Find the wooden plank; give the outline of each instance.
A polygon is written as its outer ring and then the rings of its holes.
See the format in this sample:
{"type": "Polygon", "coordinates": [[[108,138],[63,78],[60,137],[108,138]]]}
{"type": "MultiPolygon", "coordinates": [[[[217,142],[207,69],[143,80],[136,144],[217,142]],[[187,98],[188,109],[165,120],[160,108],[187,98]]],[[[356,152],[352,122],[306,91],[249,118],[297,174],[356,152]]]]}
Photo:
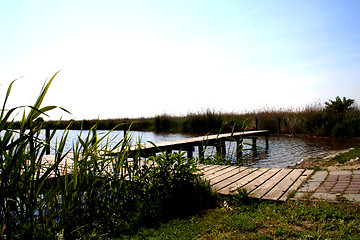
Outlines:
{"type": "Polygon", "coordinates": [[[215,168],[213,168],[208,171],[201,171],[205,174],[204,177],[208,180],[209,180],[222,174],[227,171],[229,171],[233,169],[231,166],[227,165],[219,165],[215,168]]]}
{"type": "Polygon", "coordinates": [[[230,166],[226,168],[225,168],[218,172],[217,173],[216,175],[205,176],[207,180],[212,181],[213,179],[228,173],[229,172],[234,171],[238,171],[236,170],[240,167],[238,166],[230,166]]]}
{"type": "Polygon", "coordinates": [[[277,200],[281,198],[281,197],[301,175],[304,171],[303,169],[293,169],[288,175],[276,184],[267,194],[262,197],[264,199],[273,200],[277,200]]]}
{"type": "Polygon", "coordinates": [[[312,174],[314,170],[305,170],[302,174],[293,184],[283,195],[280,199],[279,197],[279,201],[286,201],[288,199],[289,193],[290,193],[297,190],[308,177],[312,174]]]}
{"type": "Polygon", "coordinates": [[[198,164],[197,167],[200,171],[201,170],[208,168],[210,165],[202,164],[198,164]]]}
{"type": "Polygon", "coordinates": [[[207,173],[205,172],[213,171],[211,170],[216,169],[220,166],[222,165],[206,165],[208,166],[200,171],[205,174],[207,173]]]}
{"type": "Polygon", "coordinates": [[[261,198],[280,181],[287,175],[291,172],[291,169],[282,169],[279,171],[270,178],[265,182],[253,191],[249,193],[249,196],[252,197],[257,198],[261,198]]]}
{"type": "Polygon", "coordinates": [[[253,181],[263,174],[269,170],[269,168],[260,168],[255,171],[252,172],[246,176],[235,181],[229,185],[219,190],[219,193],[224,194],[231,194],[238,189],[249,183],[253,181]]]}
{"type": "Polygon", "coordinates": [[[234,167],[233,169],[223,174],[219,175],[216,177],[210,180],[210,183],[212,186],[220,182],[221,182],[230,177],[248,169],[248,167],[234,167]]]}
{"type": "MultiPolygon", "coordinates": [[[[219,191],[220,190],[223,188],[224,188],[233,183],[246,176],[252,172],[253,172],[259,169],[257,168],[248,168],[244,170],[223,180],[214,184],[213,185],[214,188],[219,191]]],[[[229,192],[224,192],[224,194],[229,194],[229,192]]]]}
{"type": "Polygon", "coordinates": [[[260,176],[256,179],[255,179],[251,182],[242,187],[246,188],[249,193],[253,191],[258,187],[261,185],[281,170],[280,168],[272,168],[260,176]]]}
{"type": "Polygon", "coordinates": [[[217,172],[222,170],[222,169],[230,167],[227,165],[215,165],[215,167],[206,169],[202,171],[200,171],[206,175],[206,176],[208,175],[212,175],[217,172]]]}

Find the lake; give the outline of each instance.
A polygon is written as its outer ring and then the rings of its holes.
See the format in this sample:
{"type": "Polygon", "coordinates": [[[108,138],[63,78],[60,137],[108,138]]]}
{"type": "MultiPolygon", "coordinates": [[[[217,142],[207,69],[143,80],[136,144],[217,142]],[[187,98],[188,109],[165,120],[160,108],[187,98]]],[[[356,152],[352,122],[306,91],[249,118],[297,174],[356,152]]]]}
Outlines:
{"type": "MultiPolygon", "coordinates": [[[[259,148],[256,156],[253,156],[250,151],[244,151],[245,160],[243,164],[246,166],[255,167],[279,167],[281,168],[293,165],[305,158],[337,150],[343,150],[360,145],[360,138],[348,138],[340,139],[306,136],[271,135],[269,138],[269,150],[265,151],[265,139],[261,138],[258,139],[258,144],[259,148]]],[[[142,143],[147,141],[160,142],[180,139],[194,137],[194,135],[182,134],[164,134],[149,132],[132,131],[129,133],[132,137],[132,143],[136,144],[140,139],[142,143]]],[[[108,138],[105,138],[102,144],[105,144],[107,139],[111,140],[112,145],[124,138],[124,131],[114,131],[109,134],[108,138]]],[[[71,130],[66,145],[66,150],[71,149],[73,143],[80,135],[81,131],[75,130],[71,130]]],[[[235,152],[235,143],[227,143],[226,148],[229,157],[233,156],[235,152]]],[[[56,139],[62,136],[63,130],[58,130],[56,136],[52,141],[50,146],[55,146],[56,142],[56,139]]],[[[212,147],[208,147],[204,155],[212,155],[217,151],[212,147]]],[[[97,131],[98,139],[109,131],[101,130],[97,131]]],[[[87,137],[88,131],[83,131],[81,138],[87,137]]],[[[194,156],[198,156],[197,148],[195,148],[194,156]]],[[[245,140],[243,142],[251,144],[251,140],[245,140]]],[[[245,144],[245,148],[250,148],[252,147],[245,144]]]]}

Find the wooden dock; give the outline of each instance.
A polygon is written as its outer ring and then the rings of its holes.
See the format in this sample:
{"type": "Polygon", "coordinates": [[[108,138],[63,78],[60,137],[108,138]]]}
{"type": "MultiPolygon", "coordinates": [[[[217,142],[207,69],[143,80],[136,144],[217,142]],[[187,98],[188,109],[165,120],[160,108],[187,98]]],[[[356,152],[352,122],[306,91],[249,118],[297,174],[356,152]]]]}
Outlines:
{"type": "MultiPolygon", "coordinates": [[[[220,194],[229,195],[236,194],[237,190],[241,188],[245,188],[249,194],[249,197],[278,201],[287,201],[289,193],[295,192],[302,184],[313,172],[313,170],[277,168],[252,168],[240,166],[220,165],[209,165],[199,164],[198,167],[203,179],[209,181],[211,186],[220,194]]],[[[68,154],[60,164],[59,168],[66,171],[71,174],[73,164],[72,155],[68,154]]],[[[45,155],[43,161],[44,171],[54,163],[55,155],[45,155]]],[[[147,160],[141,160],[138,164],[151,166],[153,161],[147,160]]],[[[105,169],[108,173],[112,171],[110,166],[105,169]]],[[[53,174],[49,177],[55,177],[53,174]]]]}
{"type": "MultiPolygon", "coordinates": [[[[212,187],[220,193],[227,195],[236,193],[236,189],[245,188],[251,197],[262,199],[278,201],[283,201],[287,200],[289,193],[293,192],[312,174],[313,170],[295,169],[267,168],[252,168],[241,166],[219,165],[209,165],[199,164],[198,166],[202,174],[204,179],[209,181],[212,187]]],[[[268,139],[269,134],[267,130],[258,130],[254,131],[250,131],[203,136],[171,141],[140,144],[140,152],[142,156],[148,156],[160,152],[169,152],[174,150],[187,151],[187,157],[192,158],[194,149],[197,145],[199,149],[199,157],[202,157],[207,146],[215,146],[218,152],[225,155],[225,141],[236,141],[238,146],[237,153],[240,154],[242,147],[242,140],[245,138],[250,138],[253,140],[252,147],[256,152],[256,141],[259,136],[266,137],[266,150],[269,146],[268,139]]],[[[61,168],[71,171],[72,161],[71,153],[69,153],[61,164],[61,168]]],[[[48,155],[44,157],[44,168],[46,164],[50,164],[55,160],[55,155],[48,155]]],[[[131,146],[129,151],[139,151],[139,146],[131,146]]],[[[152,164],[149,161],[141,160],[145,164],[152,164]]],[[[111,169],[106,170],[111,172],[111,169]]],[[[121,149],[118,149],[115,153],[121,149]]]]}
{"type": "Polygon", "coordinates": [[[313,172],[313,170],[297,169],[266,168],[252,168],[236,166],[212,165],[199,165],[204,179],[209,180],[212,187],[222,194],[229,195],[236,193],[236,189],[245,188],[249,194],[249,197],[278,201],[285,201],[288,199],[289,193],[295,192],[301,185],[313,172]]]}
{"type": "MultiPolygon", "coordinates": [[[[186,151],[188,158],[193,158],[194,148],[196,147],[198,148],[199,156],[200,158],[204,156],[205,148],[208,146],[215,146],[218,153],[221,153],[221,155],[226,155],[226,151],[225,144],[226,141],[233,141],[237,142],[237,147],[236,151],[238,157],[241,156],[243,148],[242,143],[242,139],[252,139],[252,148],[255,152],[257,148],[257,137],[265,137],[266,146],[265,147],[267,151],[269,147],[269,143],[268,139],[269,135],[269,130],[255,130],[253,131],[249,131],[229,133],[209,135],[170,141],[152,143],[148,142],[140,145],[141,151],[142,156],[149,156],[153,155],[158,152],[170,152],[175,150],[186,151]]],[[[130,151],[134,151],[138,150],[139,146],[132,146],[130,151]]],[[[121,149],[112,151],[115,153],[121,149]]]]}

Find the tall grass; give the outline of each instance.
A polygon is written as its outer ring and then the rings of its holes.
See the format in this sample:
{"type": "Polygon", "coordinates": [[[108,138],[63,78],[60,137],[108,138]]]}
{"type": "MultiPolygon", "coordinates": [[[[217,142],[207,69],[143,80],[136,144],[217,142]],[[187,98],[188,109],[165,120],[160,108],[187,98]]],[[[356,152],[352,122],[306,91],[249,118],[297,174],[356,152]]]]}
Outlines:
{"type": "MultiPolygon", "coordinates": [[[[317,103],[305,106],[301,108],[276,109],[266,108],[252,111],[237,113],[225,113],[209,110],[193,113],[189,113],[183,116],[175,116],[164,114],[150,118],[128,119],[114,119],[77,121],[73,123],[72,128],[79,129],[83,127],[88,129],[95,124],[98,124],[99,129],[111,129],[118,125],[117,129],[126,129],[127,124],[132,123],[132,129],[141,131],[172,132],[198,134],[217,134],[220,130],[224,132],[241,131],[245,125],[248,130],[261,129],[268,129],[271,133],[294,134],[305,134],[317,136],[336,137],[360,137],[360,111],[359,107],[355,105],[353,99],[340,98],[338,97],[323,104],[317,103]]],[[[69,122],[62,122],[63,128],[67,126],[69,122]]],[[[49,124],[55,124],[50,122],[49,124]]]]}
{"type": "MultiPolygon", "coordinates": [[[[90,131],[85,138],[79,137],[70,151],[64,152],[64,146],[72,123],[70,122],[54,149],[55,155],[50,160],[45,154],[49,142],[55,135],[56,129],[45,139],[40,139],[40,131],[47,124],[40,119],[56,106],[41,106],[47,91],[56,74],[44,86],[35,104],[23,113],[21,121],[14,122],[13,115],[19,108],[5,109],[13,83],[9,86],[0,115],[0,238],[43,239],[60,237],[67,239],[118,236],[122,234],[132,234],[142,227],[152,225],[171,217],[191,213],[203,207],[213,195],[208,184],[201,180],[198,174],[194,160],[185,158],[183,154],[177,153],[170,154],[162,153],[145,160],[140,158],[140,143],[137,151],[130,156],[130,144],[131,136],[127,135],[123,140],[114,145],[110,143],[99,145],[108,135],[99,138],[90,131]],[[115,148],[121,150],[113,154],[115,148]]],[[[95,130],[98,126],[93,125],[90,130],[95,130]]]]}

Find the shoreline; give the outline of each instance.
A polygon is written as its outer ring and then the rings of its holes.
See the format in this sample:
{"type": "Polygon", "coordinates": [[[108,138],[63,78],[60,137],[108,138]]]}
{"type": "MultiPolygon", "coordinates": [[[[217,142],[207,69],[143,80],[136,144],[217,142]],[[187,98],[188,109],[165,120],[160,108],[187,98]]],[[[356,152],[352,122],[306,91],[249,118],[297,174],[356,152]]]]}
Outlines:
{"type": "Polygon", "coordinates": [[[299,169],[297,168],[308,169],[320,169],[329,171],[340,170],[355,170],[360,169],[360,158],[358,157],[354,159],[351,159],[342,164],[340,163],[331,164],[331,160],[340,155],[346,153],[350,151],[355,148],[351,148],[343,150],[338,150],[330,151],[326,153],[322,153],[316,156],[313,156],[302,159],[301,161],[291,166],[288,167],[290,168],[294,168],[299,169]]]}

